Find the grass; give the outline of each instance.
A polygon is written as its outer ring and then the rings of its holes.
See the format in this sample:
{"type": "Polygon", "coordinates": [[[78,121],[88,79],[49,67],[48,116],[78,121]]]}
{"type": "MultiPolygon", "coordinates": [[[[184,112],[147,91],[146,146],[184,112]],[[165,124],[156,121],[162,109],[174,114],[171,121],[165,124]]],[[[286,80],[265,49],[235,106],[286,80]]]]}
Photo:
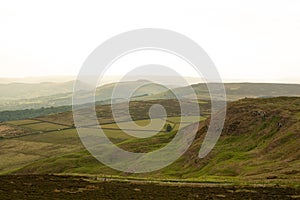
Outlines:
{"type": "Polygon", "coordinates": [[[36,123],[39,121],[29,119],[27,120],[23,120],[15,121],[11,121],[7,122],[8,124],[17,125],[23,125],[32,123],[36,123]]]}
{"type": "MultiPolygon", "coordinates": [[[[101,128],[113,128],[117,129],[120,127],[117,125],[119,124],[126,129],[138,130],[141,128],[137,127],[132,127],[131,123],[129,122],[117,122],[119,123],[117,124],[115,123],[103,125],[101,125],[101,128]]],[[[148,119],[144,120],[140,120],[134,121],[138,126],[145,126],[150,125],[148,124],[152,121],[148,119]]],[[[153,121],[153,123],[159,123],[163,120],[159,119],[152,119],[153,121]]],[[[156,130],[159,131],[161,130],[156,130]]]]}
{"type": "Polygon", "coordinates": [[[204,117],[194,116],[181,116],[177,117],[169,117],[166,119],[175,123],[179,123],[181,122],[185,123],[189,123],[191,124],[196,122],[203,121],[207,118],[204,117]]]}
{"type": "MultiPolygon", "coordinates": [[[[119,127],[120,125],[123,129],[136,130],[141,130],[141,128],[135,126],[133,127],[131,123],[132,122],[120,122],[117,124],[118,123],[114,123],[102,125],[101,124],[101,128],[106,129],[117,129],[121,128],[119,127]]],[[[172,129],[178,131],[180,119],[182,117],[168,117],[166,123],[164,124],[169,124],[174,128],[172,129]]],[[[135,122],[137,126],[141,126],[143,128],[147,126],[151,123],[151,120],[147,119],[145,120],[138,120],[133,122],[135,122]]],[[[182,123],[188,123],[184,125],[186,126],[199,120],[194,117],[186,117],[187,119],[182,123]],[[193,119],[194,120],[189,120],[189,119],[193,119]]],[[[153,131],[157,131],[158,132],[167,130],[163,126],[162,129],[153,128],[149,127],[149,128],[145,130],[153,131]]],[[[165,120],[163,119],[152,119],[152,123],[155,124],[159,124],[163,122],[165,120]]]]}
{"type": "Polygon", "coordinates": [[[296,115],[296,119],[299,120],[300,120],[300,112],[297,112],[296,115]]]}
{"type": "Polygon", "coordinates": [[[81,142],[78,136],[76,129],[70,129],[66,130],[56,131],[49,133],[43,133],[35,135],[31,135],[24,137],[18,139],[21,141],[29,141],[41,143],[61,144],[70,145],[80,145],[81,143],[81,142]]]}
{"type": "Polygon", "coordinates": [[[33,124],[27,124],[21,125],[21,127],[26,128],[27,128],[37,131],[49,131],[58,130],[58,131],[62,129],[68,128],[69,127],[65,126],[49,123],[43,122],[39,123],[33,124]]]}
{"type": "Polygon", "coordinates": [[[5,173],[8,171],[16,170],[26,165],[48,157],[60,155],[60,154],[74,151],[78,151],[79,148],[78,145],[73,144],[58,144],[55,142],[44,142],[28,140],[14,139],[6,140],[0,142],[1,148],[0,160],[5,161],[0,163],[0,173],[5,173]]]}

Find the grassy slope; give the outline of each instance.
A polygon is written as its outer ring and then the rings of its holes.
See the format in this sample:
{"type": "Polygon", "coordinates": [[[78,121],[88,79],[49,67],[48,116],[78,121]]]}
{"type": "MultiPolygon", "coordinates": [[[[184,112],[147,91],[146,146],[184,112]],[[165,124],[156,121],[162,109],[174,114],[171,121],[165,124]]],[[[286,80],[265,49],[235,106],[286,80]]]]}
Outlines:
{"type": "Polygon", "coordinates": [[[183,177],[196,177],[208,175],[233,176],[268,178],[300,178],[300,149],[299,145],[300,139],[300,123],[299,119],[300,107],[300,98],[276,98],[274,99],[246,99],[231,103],[228,109],[227,117],[224,129],[221,137],[213,151],[204,159],[198,159],[196,156],[199,149],[200,143],[206,131],[208,122],[206,122],[198,132],[198,137],[186,155],[167,169],[161,170],[164,174],[168,173],[183,177]],[[183,169],[179,169],[183,166],[183,169]]]}
{"type": "MultiPolygon", "coordinates": [[[[149,174],[137,175],[142,177],[165,178],[186,178],[201,179],[205,177],[239,177],[249,179],[279,179],[299,183],[300,173],[300,149],[299,145],[300,139],[300,98],[275,98],[271,99],[246,99],[231,103],[228,108],[226,123],[221,137],[213,151],[205,158],[200,160],[197,156],[209,121],[202,122],[196,139],[188,151],[174,163],[166,168],[149,174]]],[[[62,131],[57,131],[0,141],[1,155],[1,160],[11,158],[18,158],[17,162],[13,161],[0,165],[1,173],[7,173],[12,171],[16,173],[85,173],[89,174],[132,175],[121,173],[104,166],[94,158],[82,147],[74,129],[62,131]]],[[[126,138],[120,131],[106,132],[120,147],[136,152],[145,152],[162,147],[170,141],[175,133],[165,134],[160,134],[147,140],[141,139],[126,138]]],[[[56,118],[52,116],[50,119],[56,118]]]]}

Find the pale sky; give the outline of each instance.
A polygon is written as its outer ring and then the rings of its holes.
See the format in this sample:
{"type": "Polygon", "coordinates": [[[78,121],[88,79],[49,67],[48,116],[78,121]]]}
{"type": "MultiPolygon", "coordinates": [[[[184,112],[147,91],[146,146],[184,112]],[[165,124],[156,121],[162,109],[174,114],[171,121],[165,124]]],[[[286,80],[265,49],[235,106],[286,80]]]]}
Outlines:
{"type": "Polygon", "coordinates": [[[111,37],[124,32],[140,28],[160,28],[172,30],[183,34],[195,41],[205,50],[214,62],[223,80],[228,81],[283,82],[300,82],[300,36],[300,1],[296,0],[211,0],[207,1],[191,0],[184,1],[166,0],[158,0],[144,1],[140,0],[80,1],[29,1],[6,1],[2,0],[0,4],[0,77],[16,77],[62,75],[69,75],[76,76],[86,57],[100,44],[111,37]]]}

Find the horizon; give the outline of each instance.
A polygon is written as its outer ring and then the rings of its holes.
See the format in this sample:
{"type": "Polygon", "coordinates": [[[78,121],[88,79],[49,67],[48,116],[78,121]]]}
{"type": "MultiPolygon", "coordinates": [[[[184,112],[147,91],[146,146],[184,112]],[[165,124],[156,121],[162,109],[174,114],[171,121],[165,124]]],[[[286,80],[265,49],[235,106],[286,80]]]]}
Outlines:
{"type": "MultiPolygon", "coordinates": [[[[35,76],[13,77],[1,77],[0,75],[0,84],[22,83],[26,84],[26,83],[30,84],[47,83],[45,82],[52,83],[62,83],[66,82],[75,81],[76,80],[76,76],[68,75],[46,75],[44,76],[35,76]]],[[[221,81],[224,83],[246,83],[267,84],[300,84],[300,80],[298,81],[272,81],[274,82],[269,81],[249,80],[227,79],[221,81]]],[[[185,77],[190,85],[192,84],[205,83],[207,83],[200,78],[196,77],[192,77],[186,76],[188,77],[185,77]],[[199,81],[195,81],[195,79],[199,79],[199,81]],[[188,79],[192,79],[193,80],[188,80],[188,79]]],[[[103,84],[108,84],[118,82],[118,80],[115,80],[120,78],[120,76],[106,76],[104,82],[103,80],[103,84]]],[[[135,76],[131,76],[131,78],[137,78],[135,79],[130,79],[126,81],[136,81],[142,79],[148,80],[146,79],[148,78],[139,78],[135,76]]],[[[163,77],[167,77],[167,76],[161,76],[163,77]]],[[[169,76],[168,77],[172,77],[173,76],[169,76]]]]}

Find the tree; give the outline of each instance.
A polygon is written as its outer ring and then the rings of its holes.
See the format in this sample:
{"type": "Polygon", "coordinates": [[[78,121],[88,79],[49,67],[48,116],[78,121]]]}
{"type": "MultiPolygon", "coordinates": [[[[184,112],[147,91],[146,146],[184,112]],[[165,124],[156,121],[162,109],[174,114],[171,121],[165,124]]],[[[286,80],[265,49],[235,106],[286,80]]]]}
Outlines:
{"type": "Polygon", "coordinates": [[[166,129],[167,132],[171,132],[173,128],[172,127],[170,124],[167,124],[166,129]]]}

